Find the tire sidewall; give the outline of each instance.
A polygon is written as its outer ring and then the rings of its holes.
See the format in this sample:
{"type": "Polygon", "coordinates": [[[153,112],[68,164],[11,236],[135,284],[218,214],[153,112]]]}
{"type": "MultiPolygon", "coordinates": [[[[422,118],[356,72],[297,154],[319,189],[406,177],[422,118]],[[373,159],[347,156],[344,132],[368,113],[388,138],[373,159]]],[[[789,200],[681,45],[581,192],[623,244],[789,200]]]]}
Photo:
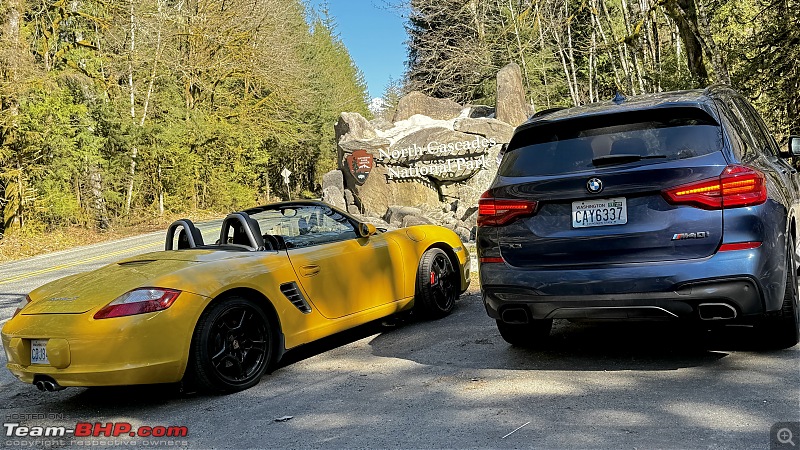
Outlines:
{"type": "Polygon", "coordinates": [[[204,390],[225,393],[231,393],[247,389],[259,383],[261,378],[271,364],[275,353],[275,336],[274,327],[267,315],[259,305],[242,297],[230,297],[211,304],[202,315],[194,331],[190,356],[190,364],[193,368],[193,378],[199,388],[204,390]],[[238,307],[247,307],[260,317],[264,324],[266,330],[267,352],[258,371],[245,382],[239,383],[233,383],[221,377],[213,367],[208,342],[211,337],[212,328],[216,321],[231,309],[238,307]]]}
{"type": "Polygon", "coordinates": [[[437,319],[448,315],[453,309],[458,296],[457,287],[457,271],[446,252],[439,248],[430,248],[423,253],[418,266],[416,288],[415,307],[425,318],[437,319]],[[440,254],[446,261],[452,271],[447,275],[451,280],[454,291],[450,293],[453,297],[447,308],[442,308],[435,300],[434,294],[431,290],[431,285],[429,277],[433,263],[440,254]]]}

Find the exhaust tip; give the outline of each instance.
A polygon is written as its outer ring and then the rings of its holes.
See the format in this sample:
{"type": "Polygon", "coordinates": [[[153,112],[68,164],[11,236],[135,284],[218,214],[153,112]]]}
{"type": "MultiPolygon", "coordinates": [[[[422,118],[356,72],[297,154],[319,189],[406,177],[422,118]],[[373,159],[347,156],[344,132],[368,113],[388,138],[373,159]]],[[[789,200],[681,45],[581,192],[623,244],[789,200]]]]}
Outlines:
{"type": "Polygon", "coordinates": [[[53,392],[60,391],[66,389],[66,387],[60,385],[54,380],[48,377],[42,377],[38,376],[33,383],[39,391],[53,392]]]}
{"type": "Polygon", "coordinates": [[[526,309],[519,307],[511,307],[503,310],[501,314],[501,318],[503,322],[510,324],[525,324],[529,323],[529,319],[528,314],[526,309]]]}
{"type": "Polygon", "coordinates": [[[699,315],[702,320],[730,320],[737,317],[737,312],[734,307],[725,303],[703,303],[698,306],[698,311],[699,315]]]}

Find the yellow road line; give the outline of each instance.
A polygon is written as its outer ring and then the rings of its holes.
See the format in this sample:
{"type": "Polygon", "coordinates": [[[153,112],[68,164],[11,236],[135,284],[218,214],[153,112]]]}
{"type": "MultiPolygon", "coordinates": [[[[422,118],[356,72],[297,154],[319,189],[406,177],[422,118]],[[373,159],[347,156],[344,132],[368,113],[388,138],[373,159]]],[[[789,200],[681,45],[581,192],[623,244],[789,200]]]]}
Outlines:
{"type": "Polygon", "coordinates": [[[38,270],[15,276],[4,280],[0,280],[0,284],[4,284],[22,280],[27,278],[79,265],[132,252],[152,247],[157,247],[163,245],[161,242],[156,242],[129,248],[110,253],[106,253],[93,257],[38,270]]]}

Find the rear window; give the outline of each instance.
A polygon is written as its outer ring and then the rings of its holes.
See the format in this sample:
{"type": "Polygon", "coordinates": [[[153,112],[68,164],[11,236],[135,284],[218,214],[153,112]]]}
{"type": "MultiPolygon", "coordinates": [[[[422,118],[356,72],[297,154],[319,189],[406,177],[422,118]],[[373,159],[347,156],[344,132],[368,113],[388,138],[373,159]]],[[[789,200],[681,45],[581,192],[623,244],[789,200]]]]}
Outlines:
{"type": "Polygon", "coordinates": [[[700,108],[664,108],[649,110],[578,118],[539,125],[518,132],[511,141],[498,170],[499,175],[507,177],[520,177],[564,174],[594,169],[601,165],[616,165],[610,155],[636,155],[632,158],[620,159],[620,164],[653,164],[671,160],[691,158],[719,151],[722,146],[721,129],[715,120],[700,108]],[[635,161],[637,155],[644,159],[635,161]]]}

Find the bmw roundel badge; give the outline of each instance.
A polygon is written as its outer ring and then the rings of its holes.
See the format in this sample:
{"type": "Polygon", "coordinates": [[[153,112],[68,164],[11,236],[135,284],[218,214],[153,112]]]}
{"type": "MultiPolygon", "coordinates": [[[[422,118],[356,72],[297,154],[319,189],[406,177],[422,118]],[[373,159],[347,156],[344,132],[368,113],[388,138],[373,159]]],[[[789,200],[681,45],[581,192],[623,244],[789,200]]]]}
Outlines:
{"type": "Polygon", "coordinates": [[[603,189],[603,185],[602,181],[598,178],[592,178],[587,181],[586,186],[587,190],[591,193],[598,193],[602,191],[603,189]]]}

